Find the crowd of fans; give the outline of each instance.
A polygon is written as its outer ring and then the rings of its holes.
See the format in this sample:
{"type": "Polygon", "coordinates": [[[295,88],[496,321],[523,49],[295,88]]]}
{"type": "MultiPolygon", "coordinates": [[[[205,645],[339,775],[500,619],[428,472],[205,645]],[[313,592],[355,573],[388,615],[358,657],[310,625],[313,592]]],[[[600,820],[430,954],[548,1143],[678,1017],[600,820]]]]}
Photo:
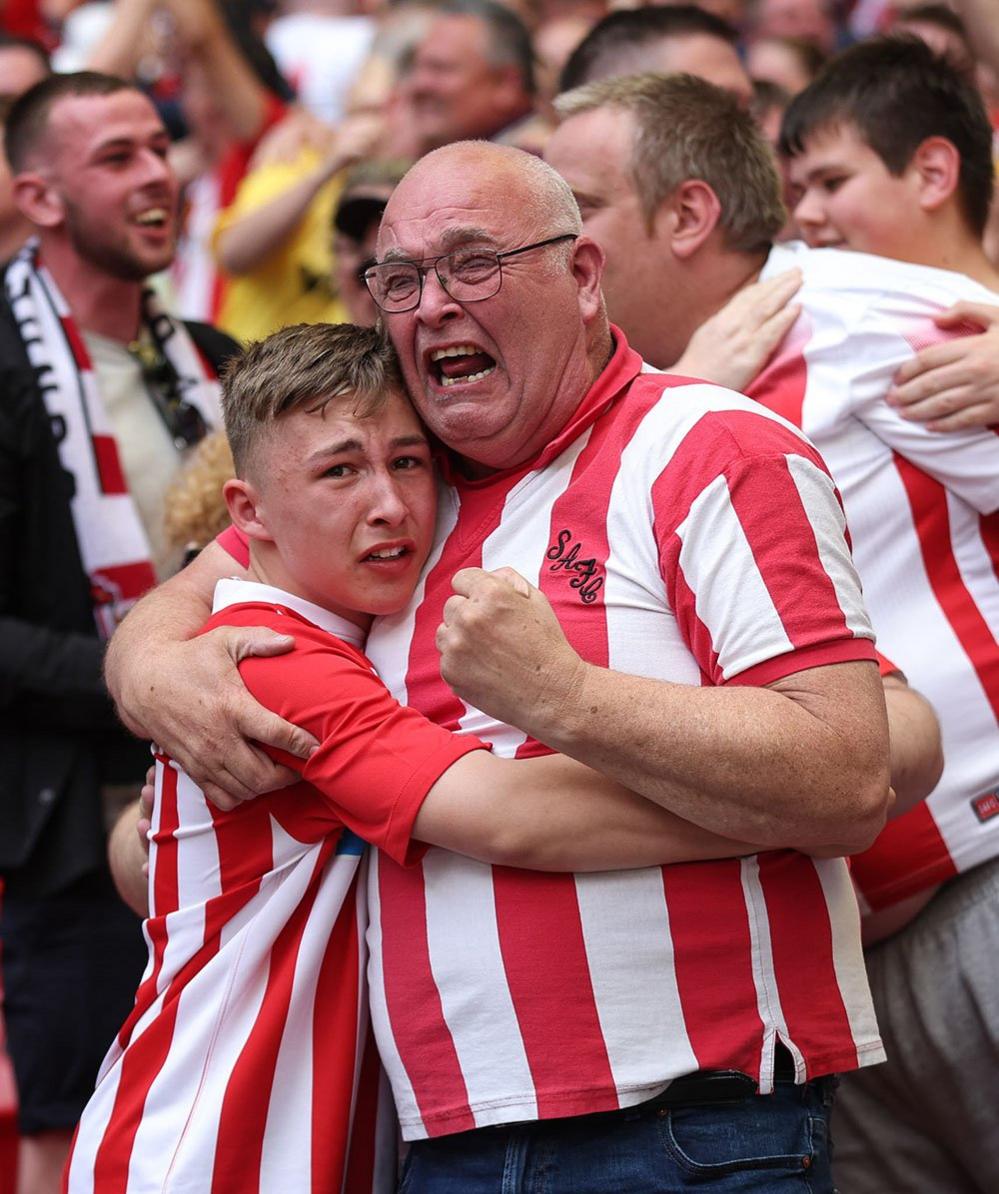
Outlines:
{"type": "MultiPolygon", "coordinates": [[[[244,346],[295,324],[390,325],[403,277],[378,259],[378,230],[392,195],[415,162],[461,141],[484,141],[544,158],[572,187],[585,233],[601,245],[607,314],[651,367],[745,392],[805,431],[821,451],[844,498],[859,570],[878,639],[891,734],[896,816],[875,843],[850,845],[876,1007],[890,1062],[847,1076],[834,1129],[844,1194],[988,1192],[999,1184],[994,1080],[999,1024],[994,964],[999,938],[958,915],[999,898],[999,533],[994,426],[999,425],[999,208],[991,183],[999,135],[999,0],[904,3],[900,0],[725,0],[639,7],[595,0],[86,0],[7,0],[0,17],[0,114],[7,152],[0,166],[0,255],[6,296],[0,328],[0,791],[0,921],[7,1041],[19,1098],[19,1173],[0,1175],[0,1194],[52,1194],[108,1045],[127,1016],[147,958],[137,921],[120,900],[106,858],[107,833],[141,788],[149,749],[121,727],[102,674],[107,641],[134,602],[215,540],[229,522],[221,487],[235,468],[219,416],[219,377],[244,346]],[[832,376],[848,418],[862,405],[877,447],[846,433],[813,395],[832,376]],[[912,547],[902,550],[892,508],[903,497],[911,503],[912,547]],[[913,627],[922,591],[945,612],[939,626],[913,627]],[[917,923],[953,948],[938,954],[904,936],[917,923]]],[[[456,253],[434,267],[453,300],[463,266],[456,253]]],[[[807,1065],[785,1039],[774,1067],[807,1065]]]]}

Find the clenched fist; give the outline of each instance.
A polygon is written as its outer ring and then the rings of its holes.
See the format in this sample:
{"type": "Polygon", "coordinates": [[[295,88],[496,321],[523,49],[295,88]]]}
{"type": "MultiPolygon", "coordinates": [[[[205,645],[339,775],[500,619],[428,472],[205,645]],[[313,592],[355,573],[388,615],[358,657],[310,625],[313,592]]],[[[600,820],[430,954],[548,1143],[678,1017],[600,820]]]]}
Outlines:
{"type": "Polygon", "coordinates": [[[557,713],[581,686],[585,664],[570,646],[546,597],[512,569],[503,567],[494,572],[473,568],[459,571],[451,580],[455,592],[444,605],[444,619],[436,635],[443,677],[463,700],[502,722],[534,734],[533,726],[557,713]]]}

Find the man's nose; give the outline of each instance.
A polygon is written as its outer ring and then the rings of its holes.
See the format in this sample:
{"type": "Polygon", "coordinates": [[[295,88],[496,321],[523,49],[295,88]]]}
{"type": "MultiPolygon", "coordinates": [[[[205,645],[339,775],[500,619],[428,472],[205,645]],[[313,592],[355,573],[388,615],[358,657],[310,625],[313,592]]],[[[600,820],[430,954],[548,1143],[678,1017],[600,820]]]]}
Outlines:
{"type": "Polygon", "coordinates": [[[461,313],[461,305],[447,293],[434,268],[429,268],[425,272],[420,300],[416,313],[420,320],[429,326],[437,326],[442,322],[461,313]]]}

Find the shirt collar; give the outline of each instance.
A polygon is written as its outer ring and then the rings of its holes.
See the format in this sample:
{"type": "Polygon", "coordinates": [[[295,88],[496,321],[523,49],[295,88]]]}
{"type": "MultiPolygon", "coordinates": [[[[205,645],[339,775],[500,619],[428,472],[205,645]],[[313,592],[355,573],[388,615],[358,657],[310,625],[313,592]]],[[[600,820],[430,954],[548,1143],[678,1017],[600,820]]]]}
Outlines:
{"type": "Polygon", "coordinates": [[[362,650],[366,639],[366,632],[353,623],[324,608],[283,590],[258,582],[233,577],[220,579],[216,585],[213,604],[213,614],[230,606],[249,603],[282,606],[300,615],[314,625],[362,650]]]}
{"type": "Polygon", "coordinates": [[[504,480],[546,467],[597,420],[600,415],[619,397],[643,370],[644,362],[637,352],[630,347],[622,331],[612,323],[611,328],[613,351],[609,361],[588,390],[564,427],[535,457],[510,469],[492,473],[482,479],[472,480],[462,476],[453,453],[445,454],[441,464],[444,480],[460,489],[486,488],[500,480],[504,480]]]}

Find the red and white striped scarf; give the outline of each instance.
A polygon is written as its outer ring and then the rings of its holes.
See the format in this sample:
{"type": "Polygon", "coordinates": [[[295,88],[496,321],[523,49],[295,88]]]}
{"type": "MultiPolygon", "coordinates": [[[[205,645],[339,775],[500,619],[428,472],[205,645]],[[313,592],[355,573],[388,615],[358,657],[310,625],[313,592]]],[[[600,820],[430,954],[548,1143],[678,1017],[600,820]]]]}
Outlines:
{"type": "MultiPolygon", "coordinates": [[[[61,465],[75,480],[71,509],[83,567],[89,578],[98,632],[106,639],[138,598],[156,583],[149,542],[136,505],[129,492],[120,457],[87,348],[60,291],[39,258],[37,241],[30,241],[12,261],[6,272],[6,293],[38,382],[57,444],[61,465]]],[[[196,407],[207,425],[219,425],[219,384],[214,370],[199,351],[184,326],[163,313],[152,290],[143,294],[143,321],[178,375],[184,400],[196,407]]]]}

